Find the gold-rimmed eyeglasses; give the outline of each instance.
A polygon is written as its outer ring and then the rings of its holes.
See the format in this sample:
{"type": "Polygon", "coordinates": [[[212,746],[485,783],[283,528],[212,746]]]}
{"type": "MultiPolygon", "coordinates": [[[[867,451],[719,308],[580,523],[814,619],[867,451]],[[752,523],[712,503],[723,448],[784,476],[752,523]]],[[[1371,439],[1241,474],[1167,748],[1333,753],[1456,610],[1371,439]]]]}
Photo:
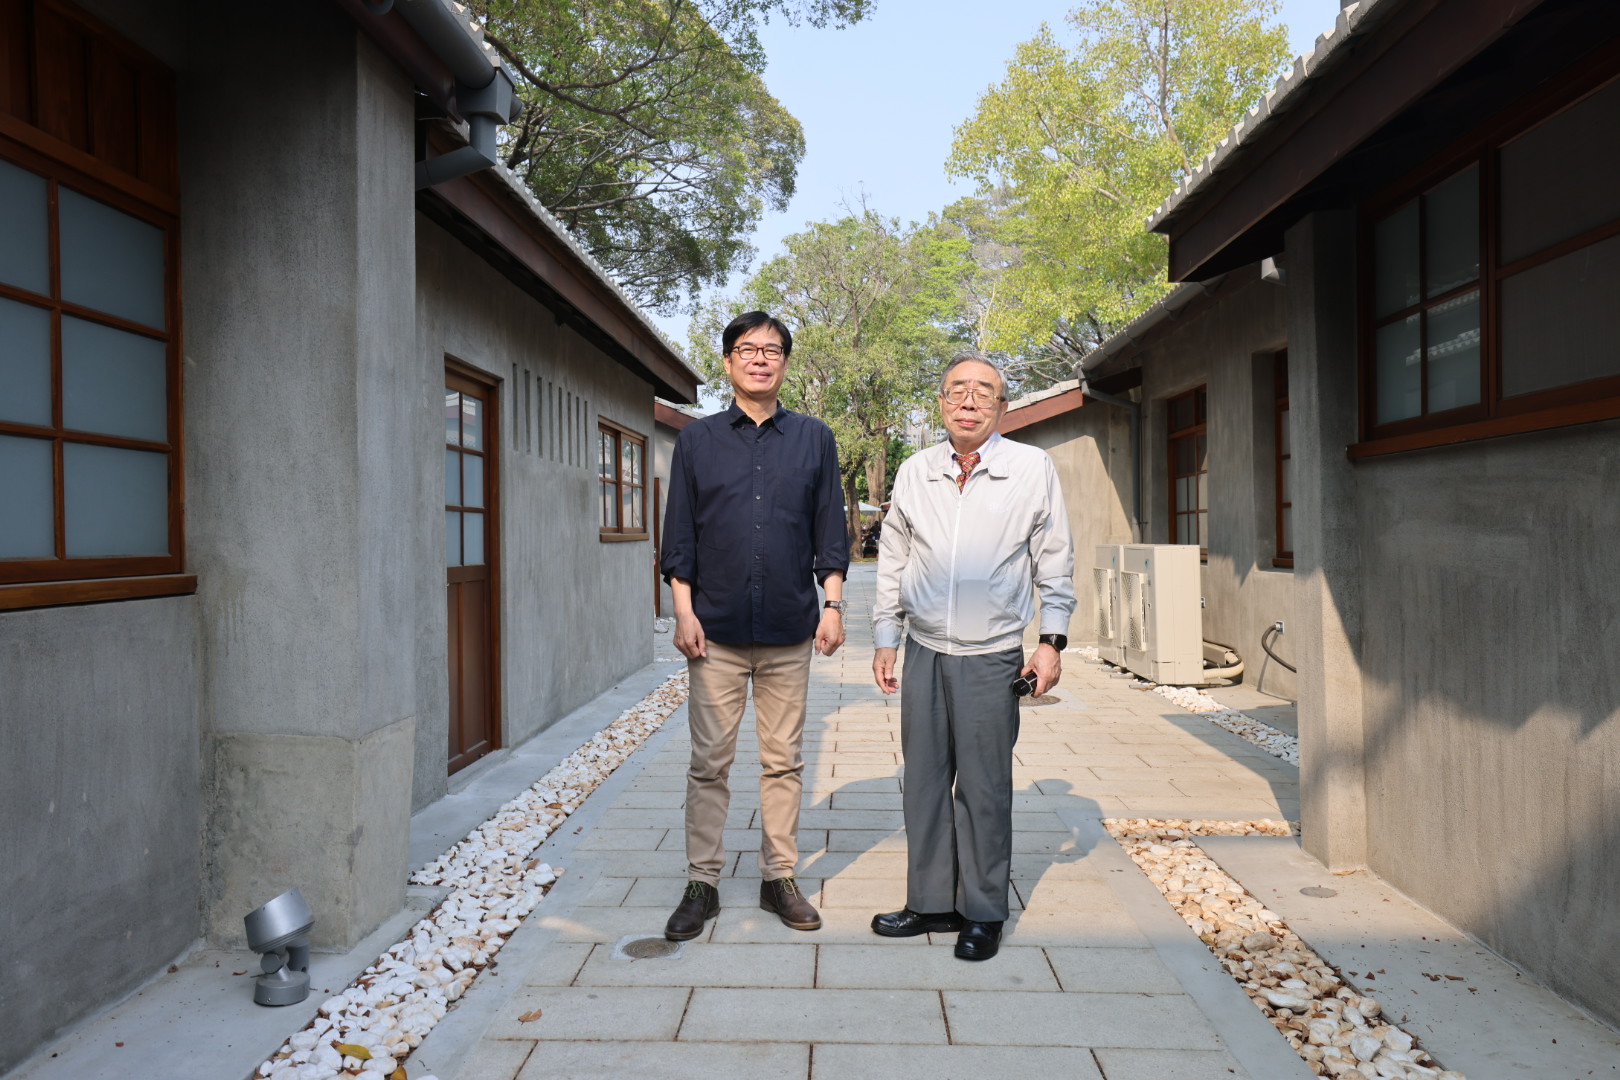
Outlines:
{"type": "Polygon", "coordinates": [[[946,402],[953,405],[961,405],[971,398],[976,405],[982,408],[992,407],[999,399],[999,395],[995,391],[985,388],[957,385],[944,390],[941,395],[946,402]]]}
{"type": "Polygon", "coordinates": [[[779,345],[770,345],[758,346],[748,343],[733,345],[732,354],[739,359],[744,361],[751,360],[758,356],[771,361],[781,360],[784,356],[784,349],[779,345]]]}

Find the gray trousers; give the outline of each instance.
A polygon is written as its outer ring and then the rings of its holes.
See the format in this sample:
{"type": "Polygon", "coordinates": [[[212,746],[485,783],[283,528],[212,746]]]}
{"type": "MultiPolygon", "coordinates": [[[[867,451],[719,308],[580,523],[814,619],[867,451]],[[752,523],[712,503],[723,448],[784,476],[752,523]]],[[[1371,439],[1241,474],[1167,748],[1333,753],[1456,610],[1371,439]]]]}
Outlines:
{"type": "Polygon", "coordinates": [[[1007,919],[1011,849],[1012,754],[1019,730],[1019,707],[1011,687],[1023,665],[1022,649],[987,655],[953,656],[935,652],[907,638],[901,693],[901,732],[904,767],[903,805],[908,857],[907,907],[922,914],[955,911],[971,921],[992,922],[1007,919]]]}

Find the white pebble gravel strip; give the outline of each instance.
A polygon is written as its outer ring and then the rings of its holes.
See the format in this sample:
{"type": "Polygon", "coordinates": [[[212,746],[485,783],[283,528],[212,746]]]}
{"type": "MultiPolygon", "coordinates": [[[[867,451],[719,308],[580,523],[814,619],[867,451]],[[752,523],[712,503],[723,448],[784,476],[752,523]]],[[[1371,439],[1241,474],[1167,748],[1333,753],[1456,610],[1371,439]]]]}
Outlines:
{"type": "Polygon", "coordinates": [[[1441,1069],[1409,1034],[1384,1019],[1379,1002],[1356,991],[1347,980],[1221,868],[1190,838],[1195,836],[1292,835],[1289,822],[1162,819],[1106,819],[1103,824],[1317,1075],[1345,1080],[1465,1080],[1463,1073],[1441,1069]]]}
{"type": "Polygon", "coordinates": [[[450,895],[344,991],[321,1004],[317,1017],[258,1068],[258,1075],[273,1080],[328,1080],[348,1076],[407,1080],[402,1063],[486,966],[561,873],[531,855],[611,772],[626,760],[687,699],[686,671],[666,680],[645,699],[633,706],[451,849],[410,877],[413,884],[451,886],[450,895]]]}
{"type": "MultiPolygon", "coordinates": [[[[1156,684],[1136,678],[1130,685],[1143,689],[1150,689],[1167,699],[1233,733],[1282,760],[1297,767],[1299,763],[1298,738],[1287,733],[1220,704],[1207,693],[1195,688],[1156,684]]],[[[1076,650],[1082,658],[1095,662],[1102,662],[1094,647],[1083,647],[1076,650]]]]}

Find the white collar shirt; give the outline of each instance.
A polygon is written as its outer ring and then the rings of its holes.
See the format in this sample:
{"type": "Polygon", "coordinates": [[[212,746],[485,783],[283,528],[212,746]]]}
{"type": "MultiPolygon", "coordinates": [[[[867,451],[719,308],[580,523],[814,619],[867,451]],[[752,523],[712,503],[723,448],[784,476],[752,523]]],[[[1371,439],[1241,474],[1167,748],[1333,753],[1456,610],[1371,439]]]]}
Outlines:
{"type": "Polygon", "coordinates": [[[979,449],[980,460],[959,492],[956,482],[960,470],[948,440],[917,453],[899,467],[881,534],[873,625],[875,647],[898,648],[904,633],[934,651],[956,655],[990,654],[1021,647],[1024,631],[1035,614],[1035,592],[1040,591],[1040,633],[1065,634],[1075,605],[1073,548],[1067,514],[1053,461],[1043,450],[994,435],[979,449]]]}

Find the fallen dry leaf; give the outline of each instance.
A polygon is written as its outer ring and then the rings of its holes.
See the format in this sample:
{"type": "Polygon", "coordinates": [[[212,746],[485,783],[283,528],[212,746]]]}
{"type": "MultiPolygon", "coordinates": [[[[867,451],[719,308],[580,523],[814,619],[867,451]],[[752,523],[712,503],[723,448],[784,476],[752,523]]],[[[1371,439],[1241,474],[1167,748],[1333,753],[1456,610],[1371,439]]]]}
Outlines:
{"type": "Polygon", "coordinates": [[[363,1061],[371,1059],[372,1053],[364,1046],[356,1044],[349,1044],[339,1043],[334,1046],[340,1053],[363,1061]]]}
{"type": "Polygon", "coordinates": [[[400,1065],[390,1074],[388,1080],[409,1080],[404,1066],[400,1065]]]}
{"type": "Polygon", "coordinates": [[[520,1022],[532,1022],[539,1019],[542,1014],[542,1009],[538,1008],[523,1014],[519,1017],[520,1022]]]}

